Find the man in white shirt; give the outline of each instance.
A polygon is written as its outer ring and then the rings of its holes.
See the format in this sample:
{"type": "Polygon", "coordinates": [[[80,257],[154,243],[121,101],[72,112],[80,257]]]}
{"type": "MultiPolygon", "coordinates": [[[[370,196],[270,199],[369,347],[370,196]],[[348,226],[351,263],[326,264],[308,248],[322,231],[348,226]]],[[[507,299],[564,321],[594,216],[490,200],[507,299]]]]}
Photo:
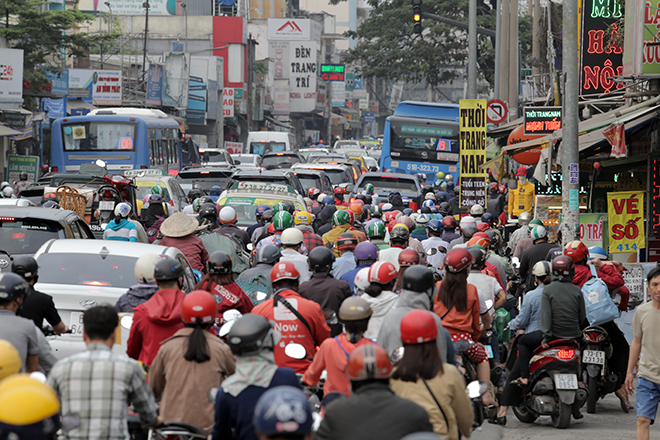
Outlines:
{"type": "Polygon", "coordinates": [[[300,276],[299,281],[301,283],[308,281],[311,277],[311,273],[309,269],[308,257],[300,253],[299,251],[304,241],[304,236],[301,230],[294,228],[288,228],[283,231],[281,235],[281,255],[280,262],[287,261],[292,262],[298,271],[300,276]]]}

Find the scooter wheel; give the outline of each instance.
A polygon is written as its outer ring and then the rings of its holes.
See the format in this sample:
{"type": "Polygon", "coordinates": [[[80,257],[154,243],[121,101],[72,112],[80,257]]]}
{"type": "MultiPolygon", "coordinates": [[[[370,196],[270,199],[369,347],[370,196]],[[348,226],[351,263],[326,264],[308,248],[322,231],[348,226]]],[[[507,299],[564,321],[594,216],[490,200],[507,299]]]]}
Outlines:
{"type": "Polygon", "coordinates": [[[559,400],[557,409],[551,416],[552,423],[555,428],[560,429],[565,429],[569,426],[572,413],[572,406],[566,404],[560,401],[559,400]]]}
{"type": "Polygon", "coordinates": [[[530,410],[523,404],[512,408],[515,416],[519,419],[518,420],[524,423],[534,423],[537,418],[538,418],[538,414],[530,410]]]}

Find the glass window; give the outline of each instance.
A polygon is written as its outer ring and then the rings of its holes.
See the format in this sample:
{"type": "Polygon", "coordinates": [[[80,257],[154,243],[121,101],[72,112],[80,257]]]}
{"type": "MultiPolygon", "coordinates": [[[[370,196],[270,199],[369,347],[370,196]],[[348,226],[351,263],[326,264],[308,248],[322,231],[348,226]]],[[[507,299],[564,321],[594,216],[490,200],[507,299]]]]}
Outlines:
{"type": "Polygon", "coordinates": [[[61,238],[58,232],[63,228],[60,224],[55,222],[37,219],[14,219],[6,217],[6,219],[0,221],[0,243],[2,243],[2,249],[11,254],[32,254],[36,252],[43,243],[52,238],[61,238]]]}
{"type": "Polygon", "coordinates": [[[74,238],[79,239],[83,238],[76,223],[77,222],[73,222],[69,224],[69,228],[70,227],[74,238]]]}
{"type": "Polygon", "coordinates": [[[301,162],[297,155],[292,155],[284,154],[280,155],[268,156],[264,157],[261,162],[261,166],[268,168],[266,169],[283,168],[290,168],[292,165],[301,162]]]}
{"type": "Polygon", "coordinates": [[[137,283],[134,273],[134,268],[137,257],[111,255],[103,256],[96,254],[54,253],[44,253],[39,256],[37,260],[39,264],[39,281],[43,283],[120,287],[126,289],[137,283]]]}
{"type": "Polygon", "coordinates": [[[65,124],[62,125],[62,135],[65,151],[135,151],[137,124],[131,123],[125,123],[101,121],[97,122],[81,122],[65,124]]]}
{"type": "Polygon", "coordinates": [[[376,189],[383,188],[399,190],[412,191],[418,191],[416,183],[414,179],[394,177],[390,177],[368,176],[363,179],[360,183],[360,187],[364,187],[368,183],[373,184],[376,189]]]}

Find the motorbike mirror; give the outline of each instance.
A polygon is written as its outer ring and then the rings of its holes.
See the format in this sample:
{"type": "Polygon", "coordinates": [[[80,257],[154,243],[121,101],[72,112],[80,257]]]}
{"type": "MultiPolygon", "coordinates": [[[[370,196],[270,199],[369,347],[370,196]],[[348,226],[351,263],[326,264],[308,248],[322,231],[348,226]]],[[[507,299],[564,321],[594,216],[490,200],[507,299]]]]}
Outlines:
{"type": "Polygon", "coordinates": [[[330,325],[338,324],[338,319],[336,314],[333,310],[329,309],[324,309],[323,312],[325,319],[327,324],[330,325]]]}
{"type": "Polygon", "coordinates": [[[515,269],[519,268],[520,264],[518,257],[512,257],[511,260],[511,264],[515,269]]]}
{"type": "Polygon", "coordinates": [[[478,381],[476,380],[469,383],[466,388],[467,393],[469,398],[474,399],[480,397],[488,391],[488,383],[482,381],[478,381]]]}
{"type": "Polygon", "coordinates": [[[120,324],[124,329],[130,330],[132,326],[133,320],[133,315],[127,315],[120,318],[120,324]]]}
{"type": "Polygon", "coordinates": [[[391,353],[390,357],[390,361],[394,364],[400,361],[402,358],[404,354],[405,348],[402,346],[397,348],[391,353]]]}
{"type": "Polygon", "coordinates": [[[106,168],[106,162],[101,159],[97,159],[95,162],[96,165],[102,168],[106,168]]]}
{"type": "Polygon", "coordinates": [[[290,343],[285,346],[285,354],[289,357],[293,359],[297,359],[299,360],[304,359],[307,355],[305,347],[300,344],[296,343],[290,343]]]}
{"type": "Polygon", "coordinates": [[[235,321],[242,316],[241,312],[235,309],[231,309],[226,311],[225,311],[222,316],[223,320],[227,322],[235,321]]]}
{"type": "Polygon", "coordinates": [[[217,394],[218,392],[218,388],[216,387],[214,387],[210,389],[208,394],[208,398],[211,403],[215,403],[217,394]]]}
{"type": "Polygon", "coordinates": [[[255,293],[254,291],[254,296],[257,302],[258,301],[263,301],[267,298],[268,294],[262,291],[256,291],[255,293]]]}
{"type": "Polygon", "coordinates": [[[231,320],[233,321],[229,321],[224,324],[223,324],[218,333],[218,336],[222,338],[227,336],[233,326],[235,322],[235,320],[231,320]]]}
{"type": "Polygon", "coordinates": [[[45,374],[39,371],[35,371],[35,372],[30,373],[30,378],[34,379],[42,383],[46,383],[47,382],[47,378],[45,374]]]}

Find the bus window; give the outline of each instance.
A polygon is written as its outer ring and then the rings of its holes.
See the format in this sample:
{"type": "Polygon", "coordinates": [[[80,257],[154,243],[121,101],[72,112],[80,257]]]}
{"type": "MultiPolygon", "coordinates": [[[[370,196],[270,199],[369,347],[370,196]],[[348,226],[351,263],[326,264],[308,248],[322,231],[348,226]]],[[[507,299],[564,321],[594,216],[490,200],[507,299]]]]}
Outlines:
{"type": "Polygon", "coordinates": [[[136,129],[137,125],[132,123],[108,122],[77,122],[62,125],[63,150],[68,151],[114,151],[118,150],[131,151],[135,151],[136,129]]]}

